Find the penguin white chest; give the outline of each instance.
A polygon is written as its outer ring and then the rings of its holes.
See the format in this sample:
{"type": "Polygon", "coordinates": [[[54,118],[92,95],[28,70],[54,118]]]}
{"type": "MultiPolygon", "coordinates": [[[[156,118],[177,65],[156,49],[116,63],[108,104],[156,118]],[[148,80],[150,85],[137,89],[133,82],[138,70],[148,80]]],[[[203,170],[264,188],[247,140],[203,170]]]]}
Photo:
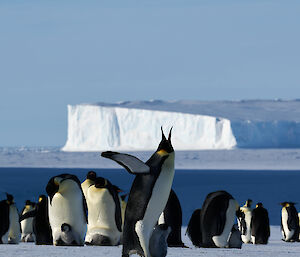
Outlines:
{"type": "Polygon", "coordinates": [[[291,230],[291,232],[288,228],[288,213],[285,207],[282,210],[282,224],[284,233],[283,234],[284,240],[287,241],[291,239],[294,233],[294,230],[291,230]]]}
{"type": "Polygon", "coordinates": [[[135,230],[139,238],[140,244],[144,251],[146,257],[150,256],[149,249],[149,241],[154,227],[166,205],[170,192],[174,176],[174,153],[172,153],[161,167],[161,171],[156,181],[152,190],[152,194],[149,201],[144,215],[143,220],[138,221],[135,226],[135,230]]]}

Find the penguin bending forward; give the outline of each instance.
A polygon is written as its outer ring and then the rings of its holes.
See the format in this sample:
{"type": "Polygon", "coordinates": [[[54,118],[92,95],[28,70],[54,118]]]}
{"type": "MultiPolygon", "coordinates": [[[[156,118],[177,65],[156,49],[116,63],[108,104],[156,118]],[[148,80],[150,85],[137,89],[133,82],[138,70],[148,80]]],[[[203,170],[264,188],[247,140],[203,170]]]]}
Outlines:
{"type": "Polygon", "coordinates": [[[129,172],[136,175],[129,194],[127,205],[125,212],[125,219],[123,235],[123,242],[122,257],[127,257],[132,254],[138,254],[147,257],[151,257],[149,246],[152,233],[154,228],[158,221],[160,215],[163,211],[166,205],[170,192],[174,176],[174,162],[175,154],[171,142],[171,129],[167,140],[161,128],[162,134],[162,139],[156,151],[146,163],[133,156],[109,151],[101,154],[103,157],[111,159],[115,161],[121,165],[129,172]]]}
{"type": "Polygon", "coordinates": [[[283,239],[281,240],[288,242],[292,242],[299,241],[299,220],[298,213],[295,207],[295,203],[291,202],[284,202],[280,204],[282,205],[281,217],[281,228],[283,239]]]}
{"type": "Polygon", "coordinates": [[[52,229],[53,243],[55,245],[71,245],[84,246],[84,239],[86,231],[87,219],[87,209],[86,202],[79,179],[75,175],[67,174],[62,174],[57,176],[52,177],[47,184],[46,191],[48,195],[49,203],[49,221],[52,229]]]}
{"type": "Polygon", "coordinates": [[[251,235],[252,243],[255,244],[267,244],[270,236],[270,229],[268,211],[264,208],[262,203],[257,203],[256,208],[252,210],[251,229],[251,235]]]}
{"type": "Polygon", "coordinates": [[[87,191],[88,222],[87,233],[85,239],[85,243],[88,245],[103,245],[110,246],[119,245],[122,231],[122,222],[121,209],[120,198],[116,189],[117,187],[113,186],[108,180],[101,177],[99,177],[95,180],[95,184],[90,186],[87,191]]]}
{"type": "MultiPolygon", "coordinates": [[[[33,232],[33,217],[30,217],[30,218],[20,221],[21,225],[21,241],[24,242],[34,242],[35,240],[35,236],[33,232]]],[[[24,214],[32,211],[35,207],[35,203],[30,201],[31,200],[26,200],[25,205],[21,213],[21,215],[25,215],[24,214]]]]}
{"type": "Polygon", "coordinates": [[[226,247],[230,247],[229,241],[232,229],[235,222],[236,212],[239,208],[237,201],[226,191],[216,191],[208,194],[203,204],[200,215],[201,238],[202,242],[201,246],[210,248],[211,247],[218,247],[222,248],[226,247]]]}

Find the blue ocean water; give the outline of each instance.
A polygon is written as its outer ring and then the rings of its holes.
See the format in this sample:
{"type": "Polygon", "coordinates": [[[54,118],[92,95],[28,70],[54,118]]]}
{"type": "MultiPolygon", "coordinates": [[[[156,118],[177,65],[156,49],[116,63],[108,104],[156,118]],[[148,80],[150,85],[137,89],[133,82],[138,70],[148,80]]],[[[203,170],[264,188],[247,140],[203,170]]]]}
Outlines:
{"type": "MultiPolygon", "coordinates": [[[[176,170],[173,184],[173,188],[177,194],[181,203],[183,214],[183,224],[186,225],[193,211],[197,208],[201,208],[203,201],[208,193],[218,190],[227,190],[242,206],[248,198],[253,200],[254,204],[261,201],[269,213],[270,221],[271,225],[279,225],[281,207],[279,203],[283,201],[290,201],[299,202],[300,194],[300,189],[299,185],[300,177],[300,170],[296,171],[248,170],[176,170]]],[[[77,175],[81,182],[84,180],[87,172],[91,169],[27,168],[0,168],[0,196],[3,200],[6,192],[13,194],[19,210],[23,208],[24,201],[28,199],[36,202],[40,194],[46,194],[45,189],[48,180],[53,176],[63,173],[69,173],[77,175]]],[[[121,169],[94,169],[98,175],[106,178],[126,192],[129,192],[134,176],[121,169]]]]}

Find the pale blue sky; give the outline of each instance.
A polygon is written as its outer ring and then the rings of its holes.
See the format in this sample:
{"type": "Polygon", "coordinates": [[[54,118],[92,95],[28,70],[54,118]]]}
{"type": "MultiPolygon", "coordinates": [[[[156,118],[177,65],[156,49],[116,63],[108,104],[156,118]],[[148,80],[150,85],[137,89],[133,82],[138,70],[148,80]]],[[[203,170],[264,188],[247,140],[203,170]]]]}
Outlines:
{"type": "Polygon", "coordinates": [[[152,0],[80,1],[41,1],[27,0],[22,1],[0,0],[0,146],[63,146],[67,136],[67,105],[87,102],[162,99],[167,100],[190,99],[206,100],[269,99],[278,98],[289,99],[300,98],[300,1],[231,0],[227,1],[152,0]]]}

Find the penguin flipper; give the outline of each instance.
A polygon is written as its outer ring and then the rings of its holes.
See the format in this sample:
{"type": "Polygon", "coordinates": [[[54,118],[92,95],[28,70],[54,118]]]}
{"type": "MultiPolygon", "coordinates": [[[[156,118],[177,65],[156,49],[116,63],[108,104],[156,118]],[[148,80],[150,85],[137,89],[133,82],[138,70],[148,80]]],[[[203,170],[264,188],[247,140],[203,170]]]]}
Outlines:
{"type": "Polygon", "coordinates": [[[36,215],[36,210],[31,210],[33,211],[30,211],[20,216],[19,221],[20,222],[25,219],[32,218],[30,217],[35,217],[36,215]]]}
{"type": "Polygon", "coordinates": [[[150,167],[142,161],[136,157],[128,154],[118,153],[119,152],[105,151],[107,152],[102,152],[101,155],[103,157],[113,160],[125,168],[129,173],[134,174],[146,174],[150,173],[150,167]]]}

